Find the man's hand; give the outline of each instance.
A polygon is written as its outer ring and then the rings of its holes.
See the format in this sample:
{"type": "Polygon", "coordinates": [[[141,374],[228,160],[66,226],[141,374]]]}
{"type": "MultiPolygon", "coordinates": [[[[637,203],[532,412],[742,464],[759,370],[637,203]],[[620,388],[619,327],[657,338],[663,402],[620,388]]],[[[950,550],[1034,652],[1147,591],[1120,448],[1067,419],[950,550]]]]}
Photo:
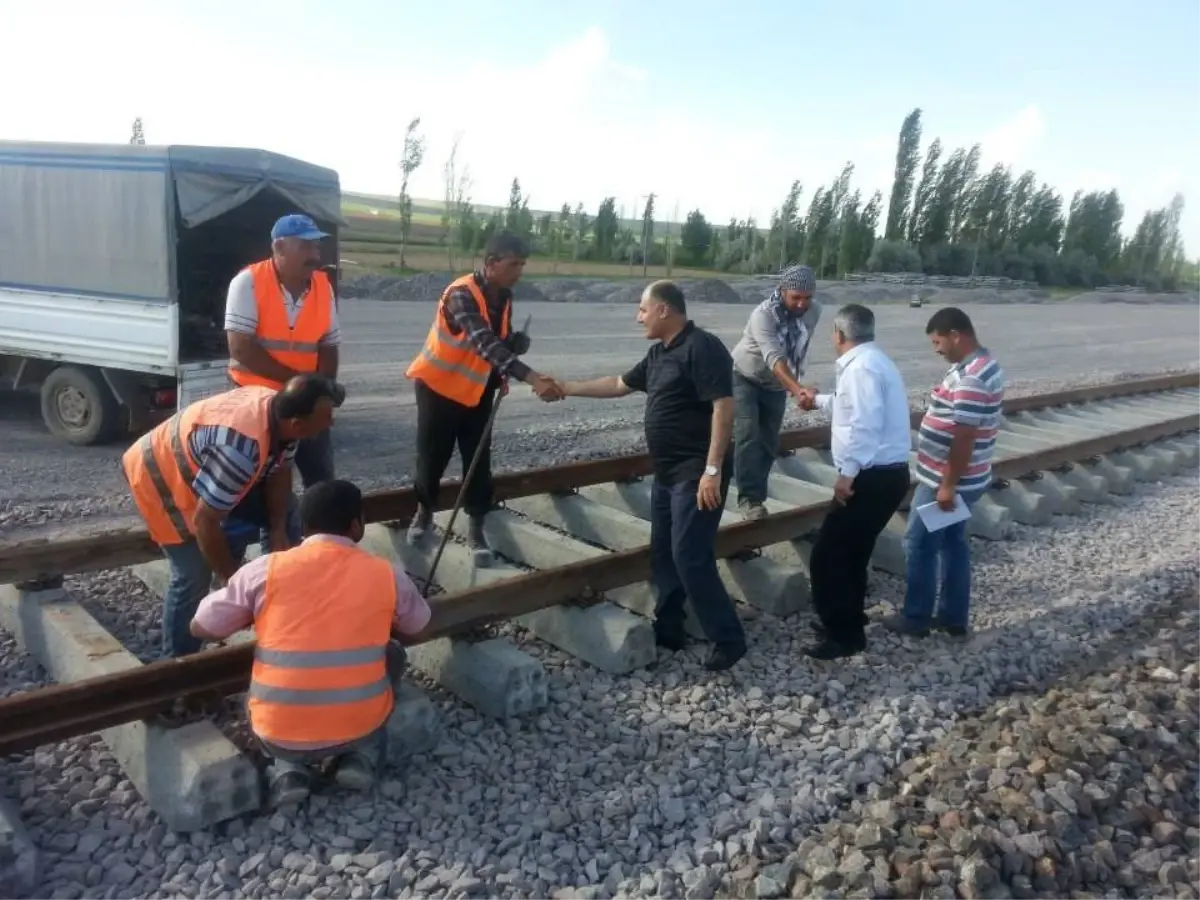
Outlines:
{"type": "Polygon", "coordinates": [[[944,484],[940,484],[936,493],[936,501],[940,509],[947,512],[952,511],[956,504],[956,492],[954,487],[944,484]]]}
{"type": "Polygon", "coordinates": [[[844,506],[853,495],[853,483],[854,479],[845,475],[841,475],[835,480],[834,491],[834,496],[836,501],[844,506]]]}
{"type": "Polygon", "coordinates": [[[700,478],[697,494],[697,504],[699,509],[706,510],[717,509],[721,503],[720,494],[721,480],[720,475],[705,475],[700,478]]]}
{"type": "Polygon", "coordinates": [[[530,382],[531,387],[536,395],[545,402],[552,402],[563,399],[565,395],[562,386],[552,377],[541,374],[535,374],[530,382]]]}
{"type": "Polygon", "coordinates": [[[816,406],[816,396],[817,392],[815,388],[801,387],[796,396],[797,403],[802,410],[807,411],[812,411],[816,406]]]}

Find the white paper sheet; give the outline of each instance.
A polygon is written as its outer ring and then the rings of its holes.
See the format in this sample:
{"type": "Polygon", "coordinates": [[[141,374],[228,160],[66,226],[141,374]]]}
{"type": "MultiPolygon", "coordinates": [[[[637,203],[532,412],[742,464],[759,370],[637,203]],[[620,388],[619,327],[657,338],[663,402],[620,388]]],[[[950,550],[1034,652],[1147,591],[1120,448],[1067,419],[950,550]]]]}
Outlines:
{"type": "Polygon", "coordinates": [[[936,500],[915,508],[927,530],[931,532],[935,532],[970,518],[972,512],[967,506],[961,495],[955,493],[955,505],[952,511],[945,511],[940,508],[936,500]]]}

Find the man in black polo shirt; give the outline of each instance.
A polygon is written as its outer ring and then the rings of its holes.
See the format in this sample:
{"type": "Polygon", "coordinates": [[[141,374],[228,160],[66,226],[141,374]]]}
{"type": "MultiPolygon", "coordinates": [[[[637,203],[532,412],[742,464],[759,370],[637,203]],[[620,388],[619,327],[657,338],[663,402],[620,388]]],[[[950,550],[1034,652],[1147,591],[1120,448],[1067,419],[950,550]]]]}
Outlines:
{"type": "Polygon", "coordinates": [[[687,317],[684,295],[675,283],[660,280],[648,286],[641,297],[637,319],[648,339],[655,341],[643,360],[623,375],[562,384],[566,396],[617,398],[638,390],[647,394],[644,422],[647,446],[655,471],[652,498],[652,577],[658,595],[655,628],[658,645],[674,651],[684,647],[684,600],[688,598],[705,633],[714,646],[705,666],[713,671],[730,668],[746,653],[744,630],[718,570],[714,548],[733,468],[730,440],[734,410],[731,355],[719,338],[695,326],[687,317]]]}

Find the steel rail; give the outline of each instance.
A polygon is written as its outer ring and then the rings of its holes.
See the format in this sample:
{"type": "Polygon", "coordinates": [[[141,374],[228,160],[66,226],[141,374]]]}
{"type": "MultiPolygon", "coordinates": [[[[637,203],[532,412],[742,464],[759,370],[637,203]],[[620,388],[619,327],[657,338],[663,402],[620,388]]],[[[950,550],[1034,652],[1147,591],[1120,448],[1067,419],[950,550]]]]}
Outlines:
{"type": "MultiPolygon", "coordinates": [[[[49,535],[0,544],[0,584],[44,581],[68,575],[135,565],[160,558],[160,552],[138,520],[131,518],[126,526],[98,534],[69,536],[49,535]]],[[[647,454],[633,454],[494,475],[495,499],[499,501],[642,477],[652,473],[652,465],[647,454]]],[[[1004,414],[1148,393],[1200,386],[1200,371],[1109,384],[1005,400],[1004,414]]],[[[412,487],[374,491],[364,495],[364,512],[367,522],[383,522],[408,519],[416,512],[416,498],[412,487]]],[[[823,425],[785,431],[780,436],[780,451],[829,445],[829,426],[823,425]]],[[[441,482],[437,510],[450,509],[461,484],[461,479],[449,479],[441,482]]],[[[913,412],[912,427],[917,428],[923,413],[913,412]]]]}
{"type": "MultiPolygon", "coordinates": [[[[246,642],[171,660],[161,660],[119,673],[28,691],[0,700],[0,756],[26,751],[41,745],[146,718],[167,709],[177,698],[200,694],[234,695],[247,689],[255,644],[246,642]]],[[[650,546],[645,545],[431,599],[433,616],[425,631],[404,641],[411,646],[576,599],[593,598],[607,590],[648,579],[650,572],[650,546]]],[[[1043,471],[1179,434],[1200,430],[1200,414],[1189,415],[1006,458],[994,464],[997,477],[1012,480],[1033,476],[1043,471]]],[[[721,559],[737,556],[748,550],[797,538],[816,529],[833,504],[827,501],[781,511],[758,520],[743,521],[719,529],[715,550],[721,559]]]]}

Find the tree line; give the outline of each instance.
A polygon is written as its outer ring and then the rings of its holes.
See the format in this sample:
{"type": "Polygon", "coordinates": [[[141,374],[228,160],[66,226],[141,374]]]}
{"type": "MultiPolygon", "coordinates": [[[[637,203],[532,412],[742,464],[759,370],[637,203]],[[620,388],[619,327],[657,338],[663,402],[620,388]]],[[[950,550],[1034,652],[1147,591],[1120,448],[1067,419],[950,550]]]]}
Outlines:
{"type": "MultiPolygon", "coordinates": [[[[742,275],[769,272],[800,262],[810,265],[821,278],[838,278],[857,271],[962,276],[1001,276],[1053,286],[1092,287],[1110,284],[1137,285],[1153,291],[1178,289],[1196,283],[1196,266],[1187,260],[1179,226],[1185,202],[1178,193],[1167,207],[1146,212],[1129,239],[1121,235],[1125,209],[1117,191],[1076,191],[1069,201],[1029,170],[1018,173],[1002,163],[980,172],[980,145],[947,149],[937,137],[921,153],[922,111],[919,107],[906,116],[899,131],[893,182],[886,206],[879,190],[866,199],[852,184],[854,164],[848,161],[832,184],[817,186],[802,213],[803,184],[795,179],[765,225],[751,218],[731,220],[722,227],[712,222],[698,209],[691,210],[682,224],[656,229],[656,196],[651,194],[629,220],[613,195],[603,199],[594,214],[565,202],[557,212],[534,213],[517,177],[513,179],[507,206],[485,214],[474,207],[469,169],[458,160],[461,135],[456,136],[443,170],[443,209],[438,239],[454,269],[456,254],[476,255],[494,231],[506,227],[529,239],[536,252],[560,260],[626,263],[630,268],[680,265],[742,275]]],[[[423,160],[424,139],[417,134],[418,118],[406,130],[401,168],[403,177],[399,203],[402,248],[411,234],[412,199],[408,194],[408,179],[423,160]]]]}

